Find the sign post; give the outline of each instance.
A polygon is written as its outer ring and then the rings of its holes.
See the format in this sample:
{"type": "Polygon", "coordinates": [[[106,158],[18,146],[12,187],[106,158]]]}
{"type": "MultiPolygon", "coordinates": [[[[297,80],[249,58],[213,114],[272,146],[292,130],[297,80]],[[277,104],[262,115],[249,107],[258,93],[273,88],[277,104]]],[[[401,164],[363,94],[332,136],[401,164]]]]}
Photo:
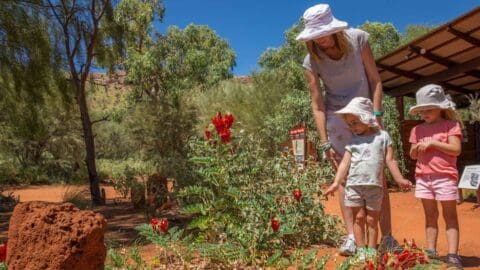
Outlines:
{"type": "Polygon", "coordinates": [[[471,165],[469,166],[465,166],[465,167],[459,182],[459,188],[466,189],[473,189],[475,190],[479,188],[480,184],[480,165],[471,165]]]}
{"type": "Polygon", "coordinates": [[[295,158],[295,161],[298,167],[298,168],[302,169],[304,168],[306,163],[307,145],[307,136],[306,129],[303,124],[301,124],[289,130],[289,136],[292,144],[293,154],[295,158]]]}

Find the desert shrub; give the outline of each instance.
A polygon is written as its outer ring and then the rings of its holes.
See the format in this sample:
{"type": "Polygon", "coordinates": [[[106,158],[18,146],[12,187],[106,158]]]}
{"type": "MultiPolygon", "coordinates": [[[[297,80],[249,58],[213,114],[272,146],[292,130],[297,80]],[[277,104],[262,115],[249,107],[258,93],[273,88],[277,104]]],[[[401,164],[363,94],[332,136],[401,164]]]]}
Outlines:
{"type": "Polygon", "coordinates": [[[297,170],[292,157],[279,154],[272,158],[266,154],[266,150],[258,145],[255,135],[233,129],[231,142],[222,140],[216,131],[208,141],[195,139],[190,142],[191,159],[194,163],[195,184],[181,189],[178,195],[182,202],[182,212],[193,215],[194,219],[186,228],[186,232],[194,236],[195,242],[209,245],[208,250],[221,247],[211,245],[226,245],[235,250],[230,258],[225,254],[224,260],[236,260],[240,257],[253,264],[258,256],[266,256],[263,252],[267,250],[307,246],[312,244],[337,242],[338,234],[337,219],[325,214],[321,201],[322,195],[319,186],[332,178],[332,172],[329,167],[322,163],[314,163],[308,166],[302,171],[297,170]],[[271,226],[271,221],[275,216],[280,222],[279,230],[275,232],[271,226]],[[297,188],[302,194],[298,201],[291,193],[297,188]]]}
{"type": "Polygon", "coordinates": [[[82,209],[86,209],[92,206],[91,205],[90,193],[88,189],[84,187],[68,186],[62,195],[62,202],[68,202],[73,204],[79,208],[82,209]]]}
{"type": "Polygon", "coordinates": [[[139,185],[145,185],[139,178],[143,175],[149,175],[155,173],[155,164],[152,162],[137,160],[133,159],[119,160],[110,160],[102,159],[98,161],[98,170],[100,173],[102,179],[108,179],[116,190],[124,197],[128,196],[132,188],[139,185]]]}

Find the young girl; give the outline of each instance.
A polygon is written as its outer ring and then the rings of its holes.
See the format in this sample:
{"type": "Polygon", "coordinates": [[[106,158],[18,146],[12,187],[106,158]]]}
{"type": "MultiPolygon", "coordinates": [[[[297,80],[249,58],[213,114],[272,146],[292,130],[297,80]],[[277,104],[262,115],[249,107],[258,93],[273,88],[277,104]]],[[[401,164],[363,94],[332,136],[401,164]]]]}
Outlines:
{"type": "Polygon", "coordinates": [[[456,202],[458,198],[457,186],[458,174],[456,165],[457,157],[461,152],[462,123],[455,111],[455,104],[448,99],[440,85],[429,84],[418,90],[416,94],[417,105],[410,108],[410,114],[419,114],[425,122],[414,127],[411,132],[409,141],[411,145],[410,155],[412,159],[417,160],[415,172],[416,184],[415,196],[421,199],[425,213],[426,225],[427,253],[432,256],[437,256],[436,247],[438,232],[438,226],[437,222],[439,214],[436,201],[440,201],[443,210],[442,214],[445,221],[448,246],[448,264],[459,269],[463,266],[457,253],[459,240],[459,228],[456,207],[456,202]]]}
{"type": "Polygon", "coordinates": [[[390,136],[384,131],[380,129],[374,116],[372,103],[368,98],[356,97],[344,108],[336,112],[346,123],[354,135],[345,148],[345,153],[338,168],[334,183],[326,190],[325,195],[333,194],[346,178],[346,182],[344,202],[347,207],[351,208],[354,218],[354,236],[358,247],[357,252],[360,258],[365,258],[375,253],[377,245],[378,225],[380,210],[382,206],[383,188],[382,174],[385,162],[397,183],[403,187],[410,187],[411,183],[403,178],[394,157],[390,136]],[[368,241],[365,241],[365,222],[368,228],[368,241]]]}

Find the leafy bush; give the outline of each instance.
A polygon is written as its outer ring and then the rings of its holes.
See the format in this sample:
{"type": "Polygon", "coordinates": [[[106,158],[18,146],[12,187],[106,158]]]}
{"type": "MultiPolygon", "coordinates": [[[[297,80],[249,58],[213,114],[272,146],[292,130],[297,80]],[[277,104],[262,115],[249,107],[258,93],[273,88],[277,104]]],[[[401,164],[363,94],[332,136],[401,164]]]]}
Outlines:
{"type": "Polygon", "coordinates": [[[215,133],[209,141],[192,140],[190,144],[192,159],[197,177],[194,185],[182,189],[178,195],[182,202],[182,208],[185,213],[195,216],[187,228],[188,233],[193,234],[196,242],[212,244],[233,245],[235,250],[245,252],[247,261],[252,263],[266,250],[306,246],[316,243],[335,243],[338,238],[338,220],[325,214],[320,200],[322,196],[319,186],[332,177],[332,171],[324,164],[311,164],[302,171],[298,171],[291,156],[277,155],[273,158],[269,157],[263,148],[259,147],[255,136],[232,131],[232,143],[222,143],[219,135],[215,133]],[[280,221],[280,228],[278,232],[274,232],[269,224],[274,216],[280,221]],[[297,201],[291,194],[296,188],[302,191],[301,199],[297,201]]]}
{"type": "Polygon", "coordinates": [[[125,160],[104,160],[98,160],[98,167],[102,178],[109,178],[112,182],[113,187],[124,197],[128,196],[132,188],[139,187],[144,188],[144,183],[139,182],[139,177],[145,174],[149,175],[155,172],[155,165],[151,162],[145,162],[138,160],[129,159],[125,160]]]}

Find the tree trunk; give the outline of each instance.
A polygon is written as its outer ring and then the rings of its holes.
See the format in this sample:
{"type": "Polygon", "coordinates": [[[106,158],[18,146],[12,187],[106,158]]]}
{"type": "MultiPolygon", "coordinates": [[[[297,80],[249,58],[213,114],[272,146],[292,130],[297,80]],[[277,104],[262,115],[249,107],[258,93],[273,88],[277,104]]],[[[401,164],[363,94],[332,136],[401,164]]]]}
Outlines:
{"type": "Polygon", "coordinates": [[[83,130],[85,144],[86,150],[86,162],[89,178],[91,198],[93,203],[96,205],[103,205],[103,199],[100,192],[99,181],[97,173],[96,165],[95,146],[93,132],[87,105],[85,93],[85,84],[81,84],[76,86],[81,88],[77,90],[77,101],[80,111],[83,130]]]}

